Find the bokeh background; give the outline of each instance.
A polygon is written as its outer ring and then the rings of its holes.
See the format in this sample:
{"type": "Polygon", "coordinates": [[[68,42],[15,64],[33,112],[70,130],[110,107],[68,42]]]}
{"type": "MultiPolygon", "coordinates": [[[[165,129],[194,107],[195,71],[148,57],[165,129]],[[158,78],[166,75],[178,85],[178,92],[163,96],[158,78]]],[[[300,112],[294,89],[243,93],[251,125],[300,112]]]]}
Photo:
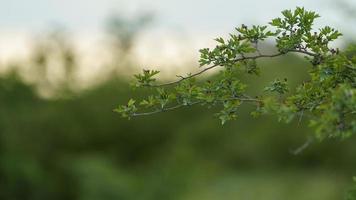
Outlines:
{"type": "MultiPolygon", "coordinates": [[[[207,110],[198,106],[131,120],[122,119],[112,111],[117,105],[125,103],[131,97],[143,97],[148,91],[140,90],[132,91],[129,86],[132,75],[143,68],[158,69],[162,71],[161,80],[174,79],[176,74],[183,74],[197,70],[198,49],[214,45],[213,37],[226,36],[241,24],[264,24],[284,10],[300,6],[316,11],[322,16],[315,26],[329,25],[338,28],[345,35],[336,45],[342,49],[355,42],[356,2],[352,0],[346,1],[307,0],[295,1],[272,0],[266,1],[251,0],[247,1],[179,0],[90,0],[0,0],[0,200],[39,200],[43,199],[62,200],[134,200],[138,199],[153,200],[250,200],[342,200],[356,173],[356,137],[345,140],[326,140],[321,143],[308,139],[313,132],[304,120],[286,124],[278,123],[274,116],[265,116],[255,120],[249,116],[250,107],[243,107],[238,120],[223,126],[213,117],[214,109],[207,110]],[[303,151],[295,154],[296,149],[307,146],[303,151]]],[[[258,78],[241,74],[241,79],[250,84],[249,91],[253,93],[261,91],[263,85],[276,77],[289,79],[292,86],[308,78],[307,71],[310,66],[301,57],[290,55],[277,59],[260,61],[262,76],[258,78]]],[[[265,44],[264,51],[274,48],[269,44],[265,44]]]]}

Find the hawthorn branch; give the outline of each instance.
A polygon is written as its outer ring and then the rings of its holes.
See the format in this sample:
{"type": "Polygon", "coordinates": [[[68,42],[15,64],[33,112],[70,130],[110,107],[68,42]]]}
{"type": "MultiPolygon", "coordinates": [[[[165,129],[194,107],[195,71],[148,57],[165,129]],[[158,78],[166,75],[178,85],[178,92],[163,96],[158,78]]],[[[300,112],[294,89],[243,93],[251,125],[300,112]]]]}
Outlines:
{"type": "MultiPolygon", "coordinates": [[[[174,107],[165,108],[157,110],[150,112],[138,113],[134,113],[133,112],[132,117],[140,116],[143,116],[150,115],[158,113],[165,112],[173,110],[180,108],[184,106],[183,104],[178,104],[180,105],[172,106],[174,107]]],[[[198,102],[193,103],[196,104],[200,102],[198,102]]],[[[193,105],[192,103],[191,105],[193,105]]]]}
{"type": "MultiPolygon", "coordinates": [[[[204,101],[196,101],[186,105],[184,104],[179,104],[171,107],[159,109],[154,111],[148,112],[138,113],[134,113],[130,116],[134,117],[141,116],[145,116],[160,113],[174,110],[179,108],[184,107],[192,106],[197,104],[204,103],[204,101]]],[[[242,102],[253,102],[257,103],[262,102],[262,100],[248,97],[247,95],[242,95],[245,97],[235,97],[224,99],[216,100],[220,102],[226,101],[237,100],[238,100],[242,102]]]]}
{"type": "MultiPolygon", "coordinates": [[[[271,58],[280,56],[288,53],[291,52],[299,53],[314,57],[319,55],[305,50],[299,49],[292,49],[285,52],[281,52],[274,54],[267,55],[265,54],[260,54],[253,56],[243,56],[232,61],[236,63],[237,62],[245,60],[255,60],[261,58],[271,58]]],[[[185,76],[176,76],[181,78],[178,80],[166,83],[154,85],[150,85],[147,87],[161,87],[173,85],[177,84],[187,79],[189,79],[200,75],[207,71],[217,67],[222,66],[221,63],[217,63],[219,64],[215,64],[202,70],[184,77],[185,76]]]]}

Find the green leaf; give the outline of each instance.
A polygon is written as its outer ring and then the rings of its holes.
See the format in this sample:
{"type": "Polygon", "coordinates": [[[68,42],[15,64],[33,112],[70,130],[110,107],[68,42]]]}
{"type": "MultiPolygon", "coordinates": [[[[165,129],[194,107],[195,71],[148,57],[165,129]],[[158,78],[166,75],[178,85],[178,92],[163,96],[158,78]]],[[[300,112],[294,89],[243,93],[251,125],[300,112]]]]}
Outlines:
{"type": "Polygon", "coordinates": [[[272,82],[271,82],[269,86],[265,87],[265,91],[273,92],[277,92],[277,93],[282,95],[283,94],[287,93],[289,91],[287,83],[287,79],[282,80],[282,81],[278,79],[277,79],[272,82]]]}

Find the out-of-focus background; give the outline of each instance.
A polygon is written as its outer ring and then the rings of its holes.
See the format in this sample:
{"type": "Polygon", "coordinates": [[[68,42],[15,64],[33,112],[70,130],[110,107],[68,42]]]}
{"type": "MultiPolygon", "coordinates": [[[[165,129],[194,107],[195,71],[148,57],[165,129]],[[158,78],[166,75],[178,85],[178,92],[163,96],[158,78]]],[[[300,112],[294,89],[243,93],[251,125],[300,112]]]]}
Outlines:
{"type": "MultiPolygon", "coordinates": [[[[131,75],[145,68],[162,70],[162,80],[174,79],[176,74],[183,74],[197,70],[198,49],[214,45],[213,38],[226,35],[241,24],[266,24],[271,18],[279,16],[280,11],[301,6],[316,11],[322,16],[315,26],[331,25],[344,33],[344,38],[334,45],[345,48],[355,40],[356,4],[353,0],[345,1],[306,0],[296,1],[272,0],[268,1],[204,0],[191,1],[185,0],[155,1],[139,0],[0,0],[0,200],[38,200],[42,199],[75,200],[134,200],[138,199],[153,200],[226,200],[335,200],[342,199],[356,172],[356,137],[346,140],[327,140],[321,143],[314,142],[296,156],[292,152],[304,145],[312,132],[305,121],[281,124],[272,115],[253,120],[249,115],[250,107],[242,109],[239,119],[222,126],[213,116],[214,110],[197,107],[130,120],[122,119],[111,110],[116,106],[125,103],[132,96],[140,97],[148,93],[140,90],[132,91],[129,86],[131,75]]],[[[294,85],[308,78],[306,72],[310,66],[300,57],[291,55],[279,59],[259,61],[263,72],[260,78],[242,75],[241,79],[248,83],[251,92],[261,91],[263,84],[277,77],[289,79],[294,85]]],[[[266,44],[265,51],[274,47],[266,44]]]]}

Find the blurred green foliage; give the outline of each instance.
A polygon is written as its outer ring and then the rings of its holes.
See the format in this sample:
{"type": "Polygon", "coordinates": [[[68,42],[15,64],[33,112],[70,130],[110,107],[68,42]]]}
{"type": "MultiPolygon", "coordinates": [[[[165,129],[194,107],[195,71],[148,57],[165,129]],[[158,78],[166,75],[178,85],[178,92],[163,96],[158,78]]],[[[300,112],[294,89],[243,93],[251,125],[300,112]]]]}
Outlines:
{"type": "MultiPolygon", "coordinates": [[[[111,110],[118,103],[125,102],[131,92],[127,83],[113,79],[70,98],[44,99],[39,97],[34,87],[23,82],[16,73],[9,73],[0,79],[0,185],[0,199],[101,199],[268,199],[291,199],[332,200],[342,198],[356,167],[354,137],[344,141],[336,140],[328,140],[321,143],[315,143],[298,155],[292,155],[291,151],[303,144],[310,131],[302,122],[288,125],[277,123],[274,118],[266,117],[252,120],[249,115],[250,109],[246,107],[240,115],[240,120],[222,127],[207,109],[199,107],[128,121],[117,117],[111,110]]],[[[306,64],[297,57],[287,57],[282,59],[260,63],[264,75],[262,79],[246,76],[240,78],[253,83],[248,89],[252,92],[264,89],[259,87],[275,78],[275,70],[265,70],[273,67],[292,83],[296,84],[305,77],[303,66],[306,64]]],[[[138,96],[147,95],[139,90],[138,96]]]]}
{"type": "MultiPolygon", "coordinates": [[[[346,198],[346,200],[355,200],[356,198],[356,185],[354,187],[353,185],[353,188],[348,191],[346,198]]],[[[355,185],[356,183],[356,177],[354,177],[354,179],[355,185]]]]}

